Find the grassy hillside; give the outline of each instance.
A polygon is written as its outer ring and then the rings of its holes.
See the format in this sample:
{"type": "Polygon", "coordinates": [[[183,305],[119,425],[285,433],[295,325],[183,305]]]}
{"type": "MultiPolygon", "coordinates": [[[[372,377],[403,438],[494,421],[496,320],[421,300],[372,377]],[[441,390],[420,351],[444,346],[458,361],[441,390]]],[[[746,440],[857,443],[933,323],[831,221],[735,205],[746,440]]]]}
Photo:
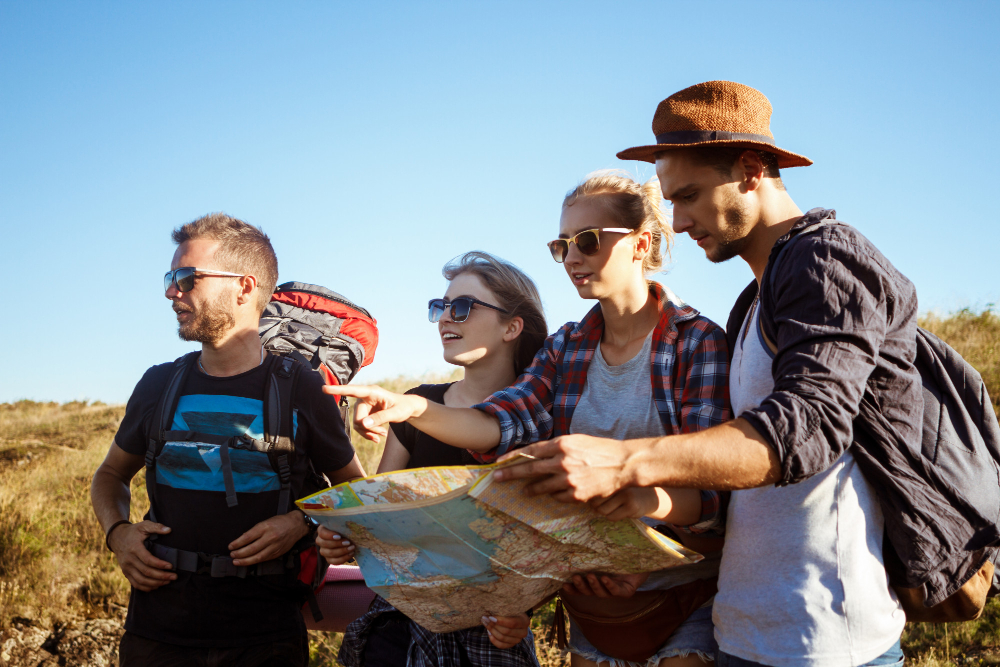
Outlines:
{"type": "MultiPolygon", "coordinates": [[[[80,402],[61,404],[24,401],[0,405],[0,666],[117,664],[116,646],[128,597],[128,585],[118,570],[113,556],[104,549],[103,536],[89,505],[89,478],[104,455],[124,412],[124,407],[80,402]]],[[[948,664],[1000,664],[1000,603],[993,601],[981,621],[947,626],[918,624],[909,625],[903,640],[909,662],[930,667],[948,664]]],[[[987,383],[995,407],[1000,413],[1000,318],[994,313],[961,311],[947,318],[926,316],[921,324],[946,339],[979,369],[987,383]]],[[[315,633],[312,639],[313,665],[332,664],[340,637],[315,633]]],[[[354,441],[366,470],[375,471],[382,447],[355,437],[354,441]]],[[[147,506],[141,474],[133,484],[133,520],[139,520],[147,506]]],[[[545,667],[569,664],[557,651],[539,644],[545,667]]],[[[395,378],[382,383],[398,392],[418,383],[417,379],[395,378]]],[[[535,619],[536,635],[544,636],[549,615],[545,609],[535,619]]],[[[425,378],[420,381],[441,382],[446,378],[425,378]]]]}

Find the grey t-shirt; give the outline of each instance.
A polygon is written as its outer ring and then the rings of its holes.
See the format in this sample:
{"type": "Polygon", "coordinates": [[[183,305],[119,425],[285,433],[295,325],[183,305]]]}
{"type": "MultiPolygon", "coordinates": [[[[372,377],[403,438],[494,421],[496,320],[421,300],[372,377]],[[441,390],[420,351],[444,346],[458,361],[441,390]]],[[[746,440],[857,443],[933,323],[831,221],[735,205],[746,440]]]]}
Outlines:
{"type": "MultiPolygon", "coordinates": [[[[631,360],[616,366],[610,366],[604,358],[599,344],[588,368],[586,382],[580,399],[574,411],[569,432],[621,440],[665,436],[666,431],[652,394],[651,362],[652,330],[645,340],[642,348],[631,360]]],[[[638,590],[663,590],[695,580],[714,577],[718,571],[719,560],[710,558],[696,564],[653,572],[638,590]]],[[[650,526],[663,522],[649,519],[643,519],[650,526]]]]}
{"type": "MultiPolygon", "coordinates": [[[[850,454],[846,452],[829,469],[800,483],[781,487],[770,486],[733,492],[728,511],[727,532],[713,614],[719,648],[727,654],[776,667],[855,667],[880,656],[899,639],[906,618],[890,586],[882,559],[883,519],[877,498],[850,454]]],[[[773,391],[772,356],[762,339],[757,321],[758,309],[754,308],[735,348],[730,371],[730,397],[735,415],[758,406],[773,391]]]]}

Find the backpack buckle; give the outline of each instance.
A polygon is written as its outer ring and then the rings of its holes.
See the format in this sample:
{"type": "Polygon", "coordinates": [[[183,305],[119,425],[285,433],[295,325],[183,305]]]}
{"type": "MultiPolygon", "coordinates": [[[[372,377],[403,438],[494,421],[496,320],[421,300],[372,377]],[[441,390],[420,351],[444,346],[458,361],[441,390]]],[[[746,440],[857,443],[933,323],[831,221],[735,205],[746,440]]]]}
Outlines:
{"type": "Polygon", "coordinates": [[[276,373],[282,377],[287,378],[291,377],[294,361],[290,356],[281,357],[280,365],[276,371],[276,373]]]}
{"type": "Polygon", "coordinates": [[[216,578],[234,576],[241,578],[246,578],[248,571],[248,566],[234,566],[232,558],[224,556],[216,556],[211,559],[210,576],[216,578]]]}

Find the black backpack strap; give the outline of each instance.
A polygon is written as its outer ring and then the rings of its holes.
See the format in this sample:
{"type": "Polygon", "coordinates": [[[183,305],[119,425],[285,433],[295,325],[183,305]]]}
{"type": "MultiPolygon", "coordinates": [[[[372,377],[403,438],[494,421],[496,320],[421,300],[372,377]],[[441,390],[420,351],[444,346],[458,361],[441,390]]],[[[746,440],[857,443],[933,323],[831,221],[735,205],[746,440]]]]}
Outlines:
{"type": "Polygon", "coordinates": [[[250,566],[234,566],[232,558],[226,555],[215,555],[181,550],[157,544],[152,544],[149,551],[156,557],[171,563],[173,570],[208,575],[214,578],[233,577],[280,575],[294,568],[294,563],[287,555],[250,566]]]}
{"type": "Polygon", "coordinates": [[[267,385],[264,403],[265,429],[265,440],[268,444],[268,455],[280,481],[280,490],[277,514],[285,514],[291,510],[291,472],[295,451],[292,406],[294,383],[301,366],[292,356],[274,355],[267,385]]]}
{"type": "Polygon", "coordinates": [[[200,352],[192,352],[175,360],[170,379],[161,394],[148,426],[147,437],[147,449],[145,457],[145,479],[148,497],[150,501],[149,514],[152,521],[157,521],[155,510],[155,462],[171,430],[173,418],[179,398],[180,391],[200,352]]]}
{"type": "Polygon", "coordinates": [[[729,350],[728,353],[731,361],[735,350],[743,323],[758,294],[758,286],[756,280],[753,280],[743,291],[739,296],[730,313],[726,327],[726,336],[729,350]]]}
{"type": "Polygon", "coordinates": [[[229,451],[229,442],[228,440],[220,445],[220,456],[227,506],[231,508],[238,505],[238,501],[236,493],[229,451]]]}

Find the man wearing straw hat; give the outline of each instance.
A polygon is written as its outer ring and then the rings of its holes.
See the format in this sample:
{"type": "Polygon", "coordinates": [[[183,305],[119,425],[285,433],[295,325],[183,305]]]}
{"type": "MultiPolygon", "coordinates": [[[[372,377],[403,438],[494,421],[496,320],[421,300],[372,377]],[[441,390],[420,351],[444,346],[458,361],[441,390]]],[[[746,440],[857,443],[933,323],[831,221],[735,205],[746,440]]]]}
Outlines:
{"type": "Polygon", "coordinates": [[[784,187],[779,169],[811,165],[810,159],[778,147],[769,128],[771,105],[761,92],[735,82],[713,81],[686,88],[661,102],[652,121],[656,144],[623,150],[618,157],[654,162],[665,198],[672,202],[674,231],[688,233],[713,263],[739,256],[750,266],[756,279],[740,299],[753,302],[745,317],[732,317],[728,331],[731,348],[730,397],[737,420],[697,433],[625,442],[572,435],[518,450],[542,459],[494,473],[502,479],[544,475],[530,490],[580,502],[610,496],[631,485],[731,489],[726,540],[714,608],[719,667],[753,665],[835,667],[901,664],[900,636],[906,617],[888,581],[882,555],[884,523],[878,497],[854,457],[852,424],[867,388],[883,416],[904,436],[919,443],[922,396],[919,376],[914,367],[917,302],[914,287],[858,230],[837,222],[833,210],[800,211],[784,187]]]}

